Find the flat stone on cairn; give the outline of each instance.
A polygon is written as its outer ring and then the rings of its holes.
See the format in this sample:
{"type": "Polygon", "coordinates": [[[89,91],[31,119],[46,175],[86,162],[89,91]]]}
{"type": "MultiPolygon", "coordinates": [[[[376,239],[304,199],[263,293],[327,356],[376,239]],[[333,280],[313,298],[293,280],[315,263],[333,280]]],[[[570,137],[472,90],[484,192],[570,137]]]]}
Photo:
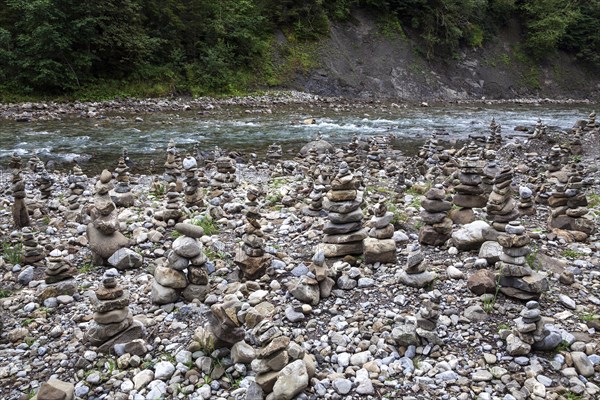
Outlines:
{"type": "Polygon", "coordinates": [[[210,184],[213,188],[220,189],[231,189],[237,187],[238,183],[236,176],[236,172],[235,161],[228,157],[219,157],[216,161],[216,172],[213,176],[211,180],[210,184]]]}
{"type": "Polygon", "coordinates": [[[242,239],[242,245],[237,248],[235,262],[239,267],[244,278],[253,279],[262,276],[271,261],[271,255],[264,252],[264,237],[259,220],[261,217],[258,202],[259,191],[254,188],[250,188],[247,192],[247,199],[244,211],[246,222],[242,239]]]}
{"type": "Polygon", "coordinates": [[[359,255],[363,253],[363,241],[367,236],[367,231],[362,226],[363,213],[360,207],[363,201],[363,192],[356,189],[356,182],[354,176],[350,171],[346,162],[341,162],[338,173],[331,183],[331,188],[323,202],[323,206],[328,212],[329,221],[324,227],[323,231],[325,235],[323,239],[324,245],[324,253],[326,258],[341,257],[348,255],[359,255]]]}
{"type": "Polygon", "coordinates": [[[23,253],[21,258],[21,262],[26,265],[34,264],[44,259],[45,257],[43,248],[39,246],[32,229],[28,227],[22,228],[22,239],[23,253]]]}
{"type": "Polygon", "coordinates": [[[129,172],[128,173],[129,167],[126,165],[124,157],[119,157],[118,164],[115,170],[116,176],[116,184],[113,190],[110,191],[110,196],[117,207],[131,207],[134,203],[134,197],[131,192],[129,172]]]}
{"type": "Polygon", "coordinates": [[[94,256],[94,263],[97,265],[104,265],[108,259],[118,250],[129,245],[129,241],[124,235],[119,232],[119,222],[115,204],[110,197],[109,192],[112,188],[111,181],[113,176],[108,170],[104,170],[95,186],[94,205],[90,213],[92,222],[87,225],[87,235],[90,249],[94,256]]]}
{"type": "Polygon", "coordinates": [[[184,192],[184,198],[185,202],[188,207],[198,206],[202,206],[203,204],[202,194],[200,190],[200,181],[198,175],[198,169],[197,160],[191,155],[189,154],[184,158],[183,163],[185,185],[184,192]]]}
{"type": "Polygon", "coordinates": [[[498,231],[503,232],[506,224],[510,221],[514,220],[518,217],[519,213],[516,207],[516,203],[512,196],[513,192],[511,186],[514,176],[514,172],[511,167],[505,166],[495,177],[492,192],[489,196],[486,210],[489,218],[492,222],[492,227],[498,231]]]}
{"type": "Polygon", "coordinates": [[[544,351],[550,351],[556,348],[562,341],[562,337],[561,333],[550,325],[546,325],[541,315],[539,302],[535,301],[528,301],[525,308],[521,312],[519,317],[514,320],[515,326],[510,334],[506,337],[508,354],[512,356],[521,356],[528,355],[532,349],[544,351]]]}
{"type": "Polygon", "coordinates": [[[62,253],[59,249],[54,249],[47,258],[45,273],[45,284],[51,284],[74,278],[77,273],[77,269],[69,262],[63,259],[62,253]]]}
{"type": "Polygon", "coordinates": [[[503,247],[503,253],[496,265],[500,275],[500,291],[507,296],[524,300],[537,299],[544,291],[548,290],[549,286],[547,275],[542,272],[534,272],[527,264],[526,257],[530,251],[528,247],[530,239],[526,233],[524,228],[519,221],[511,221],[505,228],[505,234],[501,234],[497,239],[498,243],[503,247]]]}
{"type": "Polygon", "coordinates": [[[16,168],[13,172],[11,189],[14,200],[12,207],[12,212],[13,222],[15,229],[20,229],[28,226],[31,224],[27,208],[26,201],[25,183],[21,176],[21,170],[16,168]]]}
{"type": "Polygon", "coordinates": [[[427,266],[424,260],[423,252],[417,251],[416,252],[412,252],[408,255],[406,267],[397,274],[400,282],[408,286],[418,288],[422,288],[432,283],[436,277],[435,273],[427,271],[427,266]]]}
{"type": "Polygon", "coordinates": [[[425,225],[420,229],[419,236],[419,243],[427,245],[438,246],[442,245],[451,237],[453,222],[448,216],[448,211],[453,207],[450,201],[445,200],[446,194],[442,184],[437,184],[428,191],[425,195],[426,198],[421,202],[421,206],[425,209],[421,213],[421,218],[425,225]]]}
{"type": "Polygon", "coordinates": [[[202,243],[198,239],[202,237],[204,232],[201,227],[189,224],[180,223],[175,225],[175,230],[181,235],[173,242],[171,250],[167,254],[167,266],[156,266],[154,274],[154,281],[152,287],[151,296],[153,304],[167,304],[176,302],[181,295],[187,301],[197,300],[203,302],[208,294],[209,288],[209,278],[205,264],[208,260],[203,251],[202,243]]]}
{"type": "Polygon", "coordinates": [[[368,223],[369,229],[369,237],[364,239],[363,245],[364,249],[365,264],[374,264],[378,262],[384,264],[388,263],[393,265],[397,261],[395,241],[392,239],[394,232],[394,227],[392,221],[394,216],[392,212],[387,211],[387,206],[382,201],[373,208],[374,215],[368,223]]]}
{"type": "Polygon", "coordinates": [[[94,310],[93,319],[90,323],[84,337],[84,342],[92,346],[98,347],[98,351],[102,353],[114,353],[114,345],[127,343],[137,339],[142,339],[146,335],[144,326],[139,320],[133,320],[131,312],[128,306],[130,297],[129,291],[125,290],[119,286],[116,277],[119,274],[114,270],[109,270],[104,276],[102,280],[102,286],[95,291],[95,295],[92,299],[94,310]],[[114,275],[111,271],[115,271],[114,275]]]}

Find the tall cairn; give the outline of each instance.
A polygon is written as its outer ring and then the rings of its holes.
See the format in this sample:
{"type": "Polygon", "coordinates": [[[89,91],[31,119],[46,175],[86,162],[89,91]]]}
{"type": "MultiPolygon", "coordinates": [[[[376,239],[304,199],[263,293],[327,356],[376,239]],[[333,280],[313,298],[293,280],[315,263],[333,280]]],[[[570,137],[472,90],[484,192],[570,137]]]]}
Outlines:
{"type": "Polygon", "coordinates": [[[493,189],[488,199],[486,210],[488,214],[488,219],[492,221],[492,225],[497,231],[504,232],[505,227],[508,222],[514,220],[518,217],[519,212],[516,207],[516,203],[512,196],[513,192],[511,186],[514,175],[513,169],[506,165],[495,177],[493,189]]]}
{"type": "Polygon", "coordinates": [[[77,218],[81,209],[81,197],[86,189],[87,183],[87,178],[77,163],[73,165],[71,176],[70,174],[68,178],[69,188],[69,197],[67,198],[69,213],[77,218]]]}
{"type": "Polygon", "coordinates": [[[104,353],[115,353],[114,345],[121,344],[130,342],[134,340],[144,338],[146,334],[143,324],[139,321],[133,319],[129,306],[130,295],[128,290],[124,290],[118,283],[116,276],[116,270],[109,270],[104,275],[102,282],[102,286],[95,291],[92,299],[92,303],[95,311],[93,317],[84,336],[84,343],[97,347],[99,352],[104,353]]]}
{"type": "Polygon", "coordinates": [[[386,263],[394,264],[397,260],[396,251],[396,246],[395,242],[392,238],[394,233],[394,227],[392,223],[394,216],[393,212],[388,211],[386,204],[380,201],[373,209],[373,216],[368,223],[369,229],[369,237],[364,239],[364,248],[365,264],[386,263]]]}
{"type": "Polygon", "coordinates": [[[45,257],[44,251],[43,247],[39,245],[33,230],[29,227],[22,228],[22,239],[23,253],[21,257],[21,262],[25,265],[29,265],[34,264],[44,259],[45,257]]]}
{"type": "Polygon", "coordinates": [[[587,123],[585,127],[585,130],[592,130],[598,127],[598,125],[596,122],[596,113],[597,112],[593,111],[589,114],[587,123]]]}
{"type": "Polygon", "coordinates": [[[264,251],[264,237],[259,220],[261,217],[258,201],[259,191],[255,188],[249,188],[247,192],[247,199],[243,213],[244,213],[246,221],[242,238],[242,245],[238,247],[234,261],[239,267],[244,278],[251,279],[258,278],[263,275],[271,260],[271,256],[264,251]]]}
{"type": "Polygon", "coordinates": [[[117,207],[130,207],[134,205],[134,197],[131,192],[129,170],[124,157],[120,157],[115,171],[116,179],[115,177],[116,183],[114,189],[110,191],[110,196],[117,207]]]}
{"type": "Polygon", "coordinates": [[[28,226],[31,224],[26,203],[25,183],[21,176],[21,169],[14,169],[13,172],[11,189],[14,200],[12,207],[13,224],[15,229],[21,229],[28,226]]]}
{"type": "Polygon", "coordinates": [[[481,186],[485,194],[488,195],[492,192],[495,176],[500,172],[500,168],[497,163],[496,158],[496,151],[492,150],[486,150],[485,155],[486,163],[482,170],[482,181],[481,186]]]}
{"type": "Polygon", "coordinates": [[[451,216],[455,223],[466,224],[474,221],[475,217],[472,208],[481,208],[486,207],[487,199],[481,186],[482,178],[481,179],[482,163],[478,156],[468,156],[460,161],[460,171],[458,176],[460,184],[454,188],[456,193],[453,198],[453,203],[461,209],[452,211],[451,216]]]}
{"type": "Polygon", "coordinates": [[[192,207],[196,206],[199,207],[203,205],[202,194],[200,190],[200,181],[198,175],[198,166],[196,158],[189,154],[183,159],[183,165],[185,186],[184,191],[184,199],[187,206],[192,207]]]}
{"type": "Polygon", "coordinates": [[[167,150],[167,157],[164,166],[165,170],[164,173],[163,178],[167,186],[173,182],[176,186],[176,190],[180,193],[182,186],[180,179],[181,174],[180,167],[180,158],[178,149],[177,149],[173,140],[171,140],[168,145],[167,150]]]}
{"type": "Polygon", "coordinates": [[[348,255],[361,255],[363,251],[363,240],[368,236],[366,230],[362,226],[363,213],[361,207],[363,200],[363,192],[356,189],[356,184],[354,176],[350,171],[346,162],[342,161],[337,174],[331,183],[331,188],[323,202],[323,206],[328,212],[329,221],[324,227],[323,231],[325,235],[323,239],[324,245],[324,253],[326,258],[342,257],[348,255]]]}
{"type": "Polygon", "coordinates": [[[36,180],[36,183],[40,192],[42,201],[50,198],[53,190],[54,180],[49,174],[43,164],[40,160],[36,168],[37,173],[38,171],[38,176],[36,180]]]}
{"type": "Polygon", "coordinates": [[[167,222],[168,226],[174,226],[183,216],[181,201],[181,196],[177,189],[177,184],[174,182],[169,182],[167,189],[165,207],[161,215],[164,222],[167,222]]]}
{"type": "Polygon", "coordinates": [[[452,202],[445,200],[446,194],[442,184],[437,184],[428,191],[425,195],[426,199],[422,201],[421,206],[425,209],[421,213],[421,219],[425,225],[419,230],[419,243],[434,246],[441,246],[451,237],[452,231],[452,220],[448,217],[448,213],[452,206],[452,202]]]}

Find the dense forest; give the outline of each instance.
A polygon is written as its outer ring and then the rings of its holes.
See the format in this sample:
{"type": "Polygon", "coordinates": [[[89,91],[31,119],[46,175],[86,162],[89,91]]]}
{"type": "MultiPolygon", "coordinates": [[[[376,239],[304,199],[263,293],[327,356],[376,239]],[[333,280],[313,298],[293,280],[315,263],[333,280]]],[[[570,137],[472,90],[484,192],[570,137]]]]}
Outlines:
{"type": "Polygon", "coordinates": [[[597,25],[600,20],[600,0],[218,0],[0,0],[0,96],[19,95],[71,96],[77,98],[91,98],[116,95],[221,94],[239,93],[253,88],[283,85],[291,73],[306,64],[304,49],[328,34],[332,21],[352,22],[352,10],[363,9],[379,21],[383,33],[391,31],[415,41],[423,55],[430,60],[453,57],[461,47],[480,47],[492,40],[505,23],[516,20],[523,29],[522,52],[535,61],[543,61],[559,50],[570,53],[585,65],[600,66],[600,31],[597,25]],[[286,35],[284,43],[276,40],[278,34],[286,35]]]}

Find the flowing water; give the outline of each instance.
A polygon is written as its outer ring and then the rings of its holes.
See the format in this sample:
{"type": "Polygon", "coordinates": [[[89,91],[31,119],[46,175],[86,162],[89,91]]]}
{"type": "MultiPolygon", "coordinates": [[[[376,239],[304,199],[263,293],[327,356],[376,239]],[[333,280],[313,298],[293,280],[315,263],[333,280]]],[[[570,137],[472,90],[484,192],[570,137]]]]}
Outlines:
{"type": "Polygon", "coordinates": [[[87,119],[68,117],[60,121],[46,121],[23,123],[0,121],[0,166],[6,167],[12,154],[16,153],[26,159],[36,153],[43,161],[54,160],[58,168],[77,158],[88,160],[81,165],[85,170],[95,172],[103,168],[113,168],[123,148],[127,148],[131,159],[139,166],[145,166],[153,158],[159,167],[163,161],[168,141],[174,140],[178,148],[190,150],[196,145],[202,150],[209,150],[217,146],[230,151],[263,154],[267,146],[275,142],[281,144],[285,152],[295,154],[301,146],[320,134],[324,139],[334,143],[345,143],[354,135],[365,136],[390,135],[394,137],[394,147],[412,155],[424,139],[435,132],[443,134],[442,139],[452,142],[466,140],[469,135],[487,134],[492,116],[503,127],[502,134],[506,136],[527,134],[513,131],[515,126],[525,126],[532,129],[539,117],[551,130],[567,130],[579,119],[585,119],[594,108],[591,104],[575,105],[544,105],[460,106],[397,108],[356,108],[351,111],[343,111],[307,106],[276,108],[269,114],[246,113],[244,109],[229,108],[205,115],[192,111],[143,114],[143,122],[136,122],[134,115],[110,115],[103,119],[87,119]],[[306,125],[300,122],[307,118],[315,118],[316,124],[306,125]]]}

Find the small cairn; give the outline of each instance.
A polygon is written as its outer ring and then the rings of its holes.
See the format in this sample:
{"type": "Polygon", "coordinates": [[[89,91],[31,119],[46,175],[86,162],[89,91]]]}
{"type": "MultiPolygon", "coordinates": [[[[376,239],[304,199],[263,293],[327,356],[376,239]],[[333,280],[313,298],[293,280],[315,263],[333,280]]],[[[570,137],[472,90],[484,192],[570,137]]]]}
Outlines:
{"type": "Polygon", "coordinates": [[[562,158],[562,152],[560,146],[554,145],[550,150],[550,154],[548,155],[547,166],[547,171],[550,173],[560,171],[563,165],[562,158]]]}
{"type": "Polygon", "coordinates": [[[203,327],[198,328],[195,333],[195,338],[200,344],[209,343],[215,348],[232,348],[234,344],[244,340],[245,334],[244,324],[238,317],[242,308],[243,304],[235,295],[225,295],[222,302],[212,304],[210,310],[206,314],[207,320],[207,324],[203,327]]]}
{"type": "Polygon", "coordinates": [[[434,246],[441,246],[451,237],[452,231],[452,220],[448,217],[448,213],[452,206],[452,202],[445,200],[446,194],[442,184],[437,184],[424,194],[426,198],[422,201],[421,206],[425,209],[421,213],[421,219],[425,225],[420,229],[419,236],[419,243],[434,246]]]}
{"type": "Polygon", "coordinates": [[[236,176],[236,172],[235,161],[228,157],[219,157],[216,161],[216,172],[213,176],[210,184],[213,188],[222,189],[231,189],[236,188],[238,184],[236,176]]]}
{"type": "Polygon", "coordinates": [[[384,169],[384,164],[381,155],[382,151],[377,141],[373,140],[369,148],[367,156],[368,167],[372,176],[376,176],[378,173],[384,169]]]}
{"type": "Polygon", "coordinates": [[[331,184],[331,188],[323,202],[323,206],[328,212],[329,221],[324,227],[323,231],[325,235],[323,239],[324,244],[324,253],[326,258],[341,257],[348,255],[359,255],[363,253],[363,241],[367,236],[367,232],[362,226],[363,213],[360,207],[363,201],[363,192],[356,189],[356,182],[354,176],[350,171],[346,162],[342,161],[338,172],[331,184]]]}
{"type": "Polygon", "coordinates": [[[186,300],[190,302],[196,299],[203,303],[209,291],[209,278],[205,264],[208,260],[204,253],[202,244],[198,241],[204,234],[202,227],[190,224],[178,223],[175,227],[175,231],[181,235],[173,242],[172,247],[167,256],[168,265],[164,266],[157,266],[154,273],[154,281],[152,287],[151,297],[154,304],[167,304],[176,302],[180,295],[186,300]]]}
{"type": "Polygon", "coordinates": [[[499,271],[500,277],[501,292],[507,296],[523,300],[537,299],[544,291],[548,290],[548,281],[545,273],[533,271],[527,264],[526,256],[530,253],[529,247],[530,239],[526,233],[524,228],[519,221],[510,221],[505,228],[506,233],[498,236],[497,241],[503,248],[503,252],[500,256],[500,261],[496,262],[496,267],[499,271]]]}
{"type": "Polygon", "coordinates": [[[521,186],[519,189],[519,201],[518,208],[519,216],[531,216],[536,214],[536,209],[534,205],[533,198],[533,191],[529,187],[525,186],[521,186]]]}
{"type": "Polygon", "coordinates": [[[182,218],[183,214],[181,210],[182,209],[181,200],[181,194],[177,190],[177,186],[175,182],[170,182],[167,188],[165,208],[162,212],[161,216],[163,221],[167,222],[168,226],[173,226],[182,218]]]}
{"type": "Polygon", "coordinates": [[[68,178],[69,188],[70,194],[67,199],[69,211],[74,214],[78,214],[78,213],[81,208],[81,200],[80,198],[83,194],[86,188],[87,178],[83,173],[81,169],[77,163],[74,163],[72,170],[72,174],[68,178]]]}
{"type": "Polygon", "coordinates": [[[439,298],[433,296],[429,296],[429,298],[423,300],[420,307],[419,312],[417,315],[417,327],[424,330],[429,331],[433,331],[437,328],[437,323],[440,313],[439,298]]]}
{"type": "Polygon", "coordinates": [[[454,223],[461,224],[466,224],[474,221],[475,217],[472,208],[484,208],[487,202],[487,198],[481,185],[482,180],[481,176],[482,168],[481,162],[478,156],[468,156],[460,161],[460,171],[458,175],[460,184],[454,188],[456,193],[453,198],[453,203],[461,209],[452,211],[451,216],[454,223]]]}
{"type": "Polygon", "coordinates": [[[31,171],[33,172],[42,172],[40,171],[39,171],[40,165],[43,166],[43,164],[41,160],[37,155],[33,155],[28,161],[28,166],[31,171]]]}
{"type": "Polygon", "coordinates": [[[325,193],[326,188],[322,185],[315,182],[313,184],[312,190],[309,195],[310,202],[309,206],[302,209],[303,215],[315,217],[320,216],[322,212],[323,206],[323,200],[325,193]]]}
{"type": "Polygon", "coordinates": [[[489,126],[490,133],[489,138],[489,142],[494,144],[495,149],[499,148],[502,142],[501,127],[501,125],[496,123],[495,119],[493,117],[492,119],[489,126]]]}
{"type": "Polygon", "coordinates": [[[20,229],[28,226],[31,224],[26,203],[25,183],[21,176],[21,169],[14,169],[13,172],[11,189],[14,200],[12,207],[12,212],[13,222],[15,229],[20,229]]]}
{"type": "Polygon", "coordinates": [[[394,227],[392,223],[394,216],[393,212],[388,211],[386,204],[383,202],[379,202],[373,208],[374,215],[368,223],[371,228],[369,231],[369,237],[364,239],[364,250],[365,264],[386,263],[395,264],[397,260],[396,251],[396,246],[395,242],[392,238],[394,233],[394,227]]]}
{"type": "Polygon", "coordinates": [[[166,184],[175,183],[177,192],[181,192],[181,183],[179,179],[181,175],[180,165],[181,163],[179,152],[175,145],[174,141],[172,140],[168,143],[167,152],[167,157],[164,165],[165,171],[163,177],[166,184]]]}
{"type": "Polygon", "coordinates": [[[538,118],[537,122],[534,129],[532,136],[532,138],[537,139],[538,139],[542,138],[546,136],[547,126],[542,124],[542,122],[540,118],[538,118]]]}
{"type": "Polygon", "coordinates": [[[184,181],[185,179],[184,198],[185,202],[188,207],[201,206],[203,205],[202,193],[200,191],[200,181],[198,175],[198,167],[196,158],[189,154],[183,159],[184,181]]]}
{"type": "Polygon", "coordinates": [[[45,258],[44,250],[38,243],[34,234],[33,230],[29,227],[24,227],[22,230],[22,247],[23,245],[22,263],[26,265],[31,265],[37,263],[45,258]]]}
{"type": "Polygon", "coordinates": [[[317,281],[319,285],[319,292],[320,294],[319,299],[327,298],[330,295],[331,291],[335,284],[334,275],[333,277],[331,273],[331,269],[326,266],[325,261],[325,256],[323,250],[319,250],[313,255],[311,264],[309,267],[310,271],[314,274],[317,281]]]}
{"type": "Polygon", "coordinates": [[[422,288],[432,283],[436,276],[434,273],[427,271],[427,265],[424,261],[424,256],[422,252],[418,251],[415,251],[408,254],[406,267],[398,273],[399,281],[405,285],[416,288],[422,288]]]}
{"type": "Polygon", "coordinates": [[[98,347],[98,351],[102,353],[113,353],[115,344],[121,344],[144,338],[146,333],[143,324],[137,320],[133,320],[132,314],[128,306],[130,298],[129,291],[120,287],[116,278],[118,274],[115,270],[109,270],[104,275],[102,282],[102,286],[97,289],[92,299],[94,310],[93,318],[84,337],[84,342],[92,346],[98,347]]]}
{"type": "Polygon", "coordinates": [[[485,154],[486,163],[482,170],[482,181],[481,186],[485,194],[488,195],[492,192],[495,176],[500,172],[500,168],[497,163],[496,158],[496,151],[492,150],[487,150],[485,154]]]}
{"type": "Polygon", "coordinates": [[[516,203],[512,196],[513,192],[511,186],[514,175],[513,169],[506,165],[495,177],[492,192],[489,196],[486,210],[488,214],[488,219],[492,220],[492,226],[498,231],[503,232],[505,227],[508,222],[514,220],[518,217],[519,213],[516,207],[516,203]]]}
{"type": "Polygon", "coordinates": [[[531,300],[527,302],[525,308],[520,312],[520,316],[514,320],[515,326],[510,334],[506,338],[508,354],[512,356],[521,356],[529,354],[533,348],[534,350],[549,351],[554,349],[562,342],[562,336],[560,332],[551,325],[547,325],[541,315],[539,302],[531,300]]]}
{"type": "Polygon", "coordinates": [[[45,274],[45,284],[52,284],[66,280],[73,279],[76,274],[77,276],[77,269],[69,262],[64,259],[62,253],[59,249],[53,249],[50,253],[47,259],[45,274]]]}
{"type": "Polygon", "coordinates": [[[42,201],[50,198],[53,190],[54,181],[45,168],[43,163],[40,161],[35,169],[38,173],[38,178],[36,179],[36,183],[40,192],[41,196],[42,201]]]}
{"type": "Polygon", "coordinates": [[[592,130],[598,127],[598,126],[596,123],[596,113],[597,112],[593,111],[589,114],[587,123],[585,127],[585,130],[592,130]]]}
{"type": "Polygon", "coordinates": [[[551,208],[551,214],[549,220],[549,225],[551,229],[558,229],[572,232],[575,240],[579,241],[583,241],[594,232],[595,228],[594,220],[584,217],[589,212],[587,199],[583,189],[583,180],[576,164],[570,164],[568,171],[568,179],[567,184],[557,184],[554,191],[548,200],[548,204],[551,208]]]}
{"type": "Polygon", "coordinates": [[[119,224],[116,207],[109,194],[112,187],[111,181],[113,175],[107,170],[103,170],[95,186],[94,204],[90,213],[91,221],[87,227],[87,235],[90,249],[94,256],[94,260],[95,265],[104,265],[109,258],[118,250],[128,246],[129,242],[127,238],[119,232],[119,224]]]}
{"type": "Polygon", "coordinates": [[[282,158],[282,155],[283,151],[281,145],[275,144],[276,143],[269,145],[267,149],[266,158],[269,160],[278,160],[282,158]]]}
{"type": "Polygon", "coordinates": [[[110,196],[117,207],[131,207],[134,203],[134,197],[131,192],[129,170],[124,157],[120,157],[115,172],[116,178],[115,176],[116,183],[114,189],[110,191],[110,196]]]}
{"type": "Polygon", "coordinates": [[[259,206],[257,201],[260,194],[256,188],[249,188],[247,192],[247,199],[244,212],[246,222],[242,239],[243,244],[237,248],[235,262],[239,267],[244,278],[251,279],[262,276],[271,260],[271,256],[264,251],[264,237],[259,220],[261,218],[259,206]]]}
{"type": "Polygon", "coordinates": [[[22,159],[16,152],[11,155],[11,158],[9,162],[9,168],[13,170],[15,169],[20,170],[24,167],[23,166],[22,159]]]}

